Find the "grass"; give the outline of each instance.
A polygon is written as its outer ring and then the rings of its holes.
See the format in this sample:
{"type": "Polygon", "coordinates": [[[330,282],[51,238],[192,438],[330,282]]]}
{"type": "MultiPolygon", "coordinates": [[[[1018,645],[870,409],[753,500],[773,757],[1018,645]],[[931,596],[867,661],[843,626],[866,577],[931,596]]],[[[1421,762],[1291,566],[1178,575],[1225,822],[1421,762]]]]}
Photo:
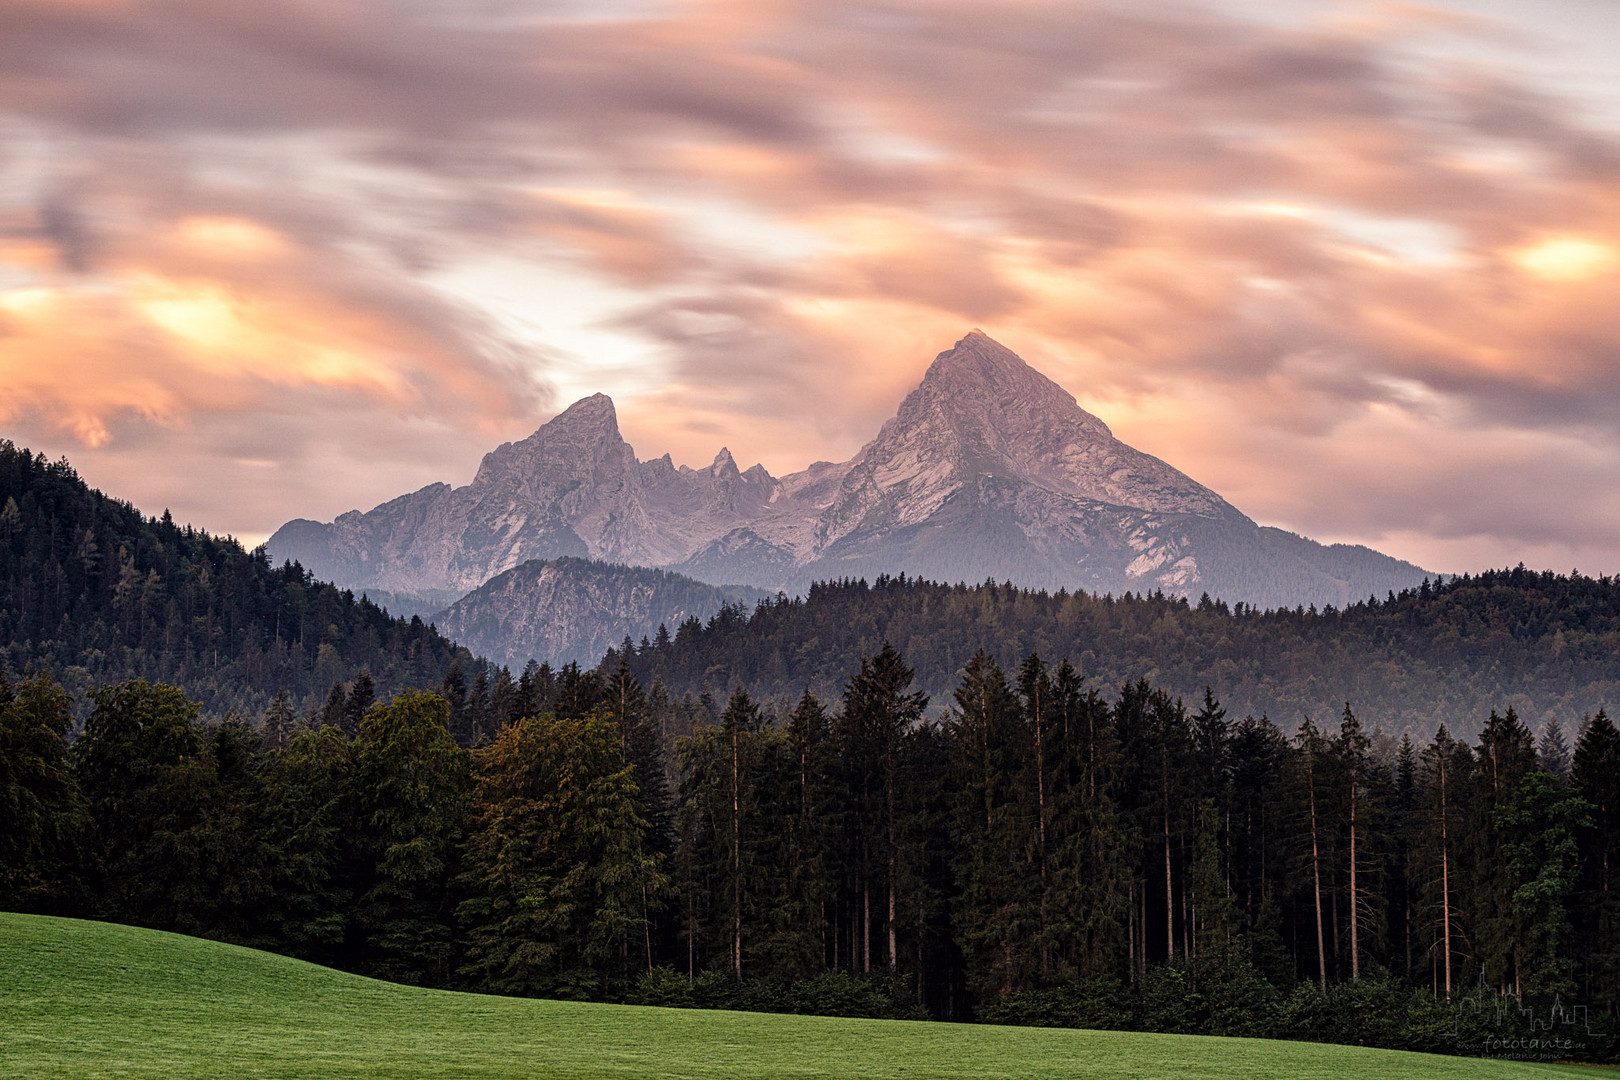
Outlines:
{"type": "Polygon", "coordinates": [[[54,1078],[396,1078],[404,1080],[636,1077],[721,1078],[1106,1078],[1211,1078],[1479,1080],[1590,1075],[1584,1068],[1483,1061],[1314,1044],[1161,1035],[859,1020],[565,1003],[424,990],[384,983],[241,947],[126,926],[0,913],[0,1077],[54,1078]]]}

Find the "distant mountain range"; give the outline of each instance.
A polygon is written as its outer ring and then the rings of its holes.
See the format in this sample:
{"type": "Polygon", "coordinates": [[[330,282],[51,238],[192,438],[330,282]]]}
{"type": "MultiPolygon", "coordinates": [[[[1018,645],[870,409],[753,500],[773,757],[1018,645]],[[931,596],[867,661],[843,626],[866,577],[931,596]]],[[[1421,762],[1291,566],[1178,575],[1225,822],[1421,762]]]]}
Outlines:
{"type": "Polygon", "coordinates": [[[711,585],[662,570],[623,566],[570,558],[531,561],[501,573],[434,617],[438,630],[481,655],[519,670],[531,657],[557,664],[576,661],[589,668],[627,636],[635,643],[655,637],[662,625],[673,636],[687,619],[706,621],[728,603],[751,607],[772,594],[749,587],[711,585]]]}
{"type": "MultiPolygon", "coordinates": [[[[942,581],[1010,580],[1025,587],[1214,597],[1264,607],[1343,604],[1419,584],[1426,571],[1363,546],[1322,545],[1283,530],[1258,525],[1211,490],[1166,463],[1121,442],[1067,392],[978,330],[939,356],[875,438],[847,463],[818,462],[788,477],[772,477],[760,464],[741,471],[725,448],[702,470],[673,464],[668,454],[642,462],[620,434],[612,401],[600,393],[577,402],[525,439],[491,451],[468,486],[431,485],[365,512],[351,511],[329,523],[291,520],[270,537],[269,553],[351,588],[438,599],[476,589],[500,574],[534,560],[583,559],[671,570],[701,582],[800,592],[813,581],[901,573],[942,581]]],[[[639,616],[627,609],[616,616],[625,626],[639,616]]],[[[573,565],[555,581],[581,572],[573,565]]]]}

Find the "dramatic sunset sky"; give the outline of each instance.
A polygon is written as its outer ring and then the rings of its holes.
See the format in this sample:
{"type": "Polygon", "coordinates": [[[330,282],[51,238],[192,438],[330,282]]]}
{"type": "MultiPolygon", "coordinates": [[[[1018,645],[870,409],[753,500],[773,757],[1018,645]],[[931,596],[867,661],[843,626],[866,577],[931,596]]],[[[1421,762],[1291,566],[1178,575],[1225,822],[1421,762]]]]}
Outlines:
{"type": "Polygon", "coordinates": [[[72,461],[93,485],[253,544],[290,517],[330,518],[438,480],[467,483],[482,453],[595,390],[612,394],[636,452],[704,466],[722,444],[778,474],[854,453],[952,341],[977,325],[1063,385],[1127,441],[1178,466],[1257,519],[1328,541],[1362,542],[1443,572],[1510,564],[1620,572],[1620,4],[1612,0],[1458,0],[1427,4],[1249,0],[1197,3],[526,0],[0,0],[0,436],[72,461]]]}

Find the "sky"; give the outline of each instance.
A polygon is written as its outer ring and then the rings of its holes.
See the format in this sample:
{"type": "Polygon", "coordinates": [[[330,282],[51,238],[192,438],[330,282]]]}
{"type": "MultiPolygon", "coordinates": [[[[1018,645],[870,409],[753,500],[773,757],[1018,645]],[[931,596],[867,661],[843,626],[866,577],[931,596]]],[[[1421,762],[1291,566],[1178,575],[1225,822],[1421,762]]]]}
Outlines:
{"type": "Polygon", "coordinates": [[[467,483],[484,451],[525,435],[578,397],[607,392],[638,455],[704,466],[722,445],[778,475],[858,451],[941,351],[978,326],[1058,382],[1124,439],[1212,487],[1253,518],[1328,542],[1360,542],[1442,572],[1513,566],[1620,573],[1620,5],[1610,0],[1160,2],[717,0],[0,0],[0,437],[72,461],[89,482],[136,505],[258,544],[285,520],[365,509],[431,482],[467,483]]]}

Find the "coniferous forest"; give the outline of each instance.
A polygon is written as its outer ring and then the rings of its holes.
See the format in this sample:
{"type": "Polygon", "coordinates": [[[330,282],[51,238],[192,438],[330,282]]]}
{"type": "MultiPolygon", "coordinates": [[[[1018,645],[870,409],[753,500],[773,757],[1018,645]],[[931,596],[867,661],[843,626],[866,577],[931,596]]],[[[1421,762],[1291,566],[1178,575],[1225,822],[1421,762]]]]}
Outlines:
{"type": "Polygon", "coordinates": [[[416,617],[396,620],[362,597],[315,580],[296,563],[273,568],[261,551],[245,552],[238,543],[162,518],[143,517],[134,507],[89,488],[65,460],[54,462],[0,439],[0,660],[13,670],[42,665],[78,696],[98,685],[139,677],[163,680],[180,687],[212,715],[257,715],[281,694],[281,707],[304,713],[324,706],[334,683],[352,681],[362,670],[380,691],[436,684],[451,661],[473,659],[416,617]]]}
{"type": "Polygon", "coordinates": [[[526,672],[499,713],[467,692],[456,669],[438,691],[409,691],[368,707],[357,727],[204,722],[178,689],[137,680],[99,689],[76,740],[70,698],[46,675],[11,677],[0,691],[0,800],[6,811],[0,901],[10,908],[111,919],[247,943],[394,980],[507,993],[603,1000],[1288,1037],[1467,1052],[1471,1026],[1501,1038],[1503,1019],[1581,1006],[1579,1057],[1607,1055],[1602,1022],[1620,1000],[1620,922],[1609,877],[1620,856],[1620,731],[1600,712],[1567,744],[1533,736],[1513,712],[1490,715],[1480,736],[1376,746],[1350,707],[1332,722],[1283,730],[1261,718],[1232,719],[1210,695],[1190,705],[1142,681],[1103,695],[1068,664],[1029,656],[1012,672],[982,654],[966,666],[945,720],[930,723],[903,656],[886,646],[852,672],[838,701],[804,695],[787,716],[769,715],[740,687],[684,737],[665,739],[676,707],[659,686],[647,695],[624,667],[609,677],[574,667],[526,672]]]}
{"type": "Polygon", "coordinates": [[[1257,610],[1216,600],[1129,594],[1119,597],[1022,589],[1009,584],[949,585],[900,576],[820,583],[801,598],[781,596],[749,610],[734,606],[702,625],[692,620],[606,658],[610,669],[622,653],[641,682],[660,679],[675,693],[721,692],[738,681],[762,698],[794,698],[807,687],[824,697],[837,694],[848,670],[889,640],[916,668],[918,683],[939,701],[950,697],[963,666],[981,649],[1009,668],[1029,654],[1068,657],[1096,683],[1112,687],[1143,678],[1190,699],[1212,686],[1234,712],[1292,719],[1335,714],[1350,699],[1375,727],[1429,737],[1440,723],[1473,734],[1491,709],[1515,708],[1536,730],[1551,716],[1568,725],[1620,698],[1620,580],[1529,571],[1521,568],[1454,577],[1340,608],[1257,610]]]}
{"type": "MultiPolygon", "coordinates": [[[[1148,678],[1104,679],[1096,654],[972,652],[940,696],[921,689],[906,649],[881,639],[838,672],[791,696],[750,694],[735,663],[691,680],[673,660],[745,630],[773,605],[615,651],[601,667],[492,669],[434,633],[240,549],[89,492],[70,469],[6,447],[0,463],[7,664],[0,700],[0,907],[134,923],[250,944],[401,982],[508,993],[665,1004],[1299,1038],[1468,1053],[1505,1038],[1563,1038],[1556,1057],[1608,1058],[1607,1022],[1620,1006],[1620,911],[1610,879],[1620,854],[1620,733],[1603,711],[1534,733],[1514,708],[1488,709],[1471,724],[1398,739],[1364,721],[1354,701],[1282,724],[1148,678]]],[[[1470,588],[1556,615],[1566,650],[1599,662],[1611,582],[1511,574],[1366,606],[1356,618],[1374,627],[1470,588]],[[1560,589],[1587,601],[1546,601],[1560,589]]],[[[972,594],[902,580],[840,586],[846,596],[972,594]]],[[[1196,613],[1207,609],[1150,597],[1122,602],[1196,613]]],[[[1073,601],[1014,592],[1013,604],[1073,601]]]]}

